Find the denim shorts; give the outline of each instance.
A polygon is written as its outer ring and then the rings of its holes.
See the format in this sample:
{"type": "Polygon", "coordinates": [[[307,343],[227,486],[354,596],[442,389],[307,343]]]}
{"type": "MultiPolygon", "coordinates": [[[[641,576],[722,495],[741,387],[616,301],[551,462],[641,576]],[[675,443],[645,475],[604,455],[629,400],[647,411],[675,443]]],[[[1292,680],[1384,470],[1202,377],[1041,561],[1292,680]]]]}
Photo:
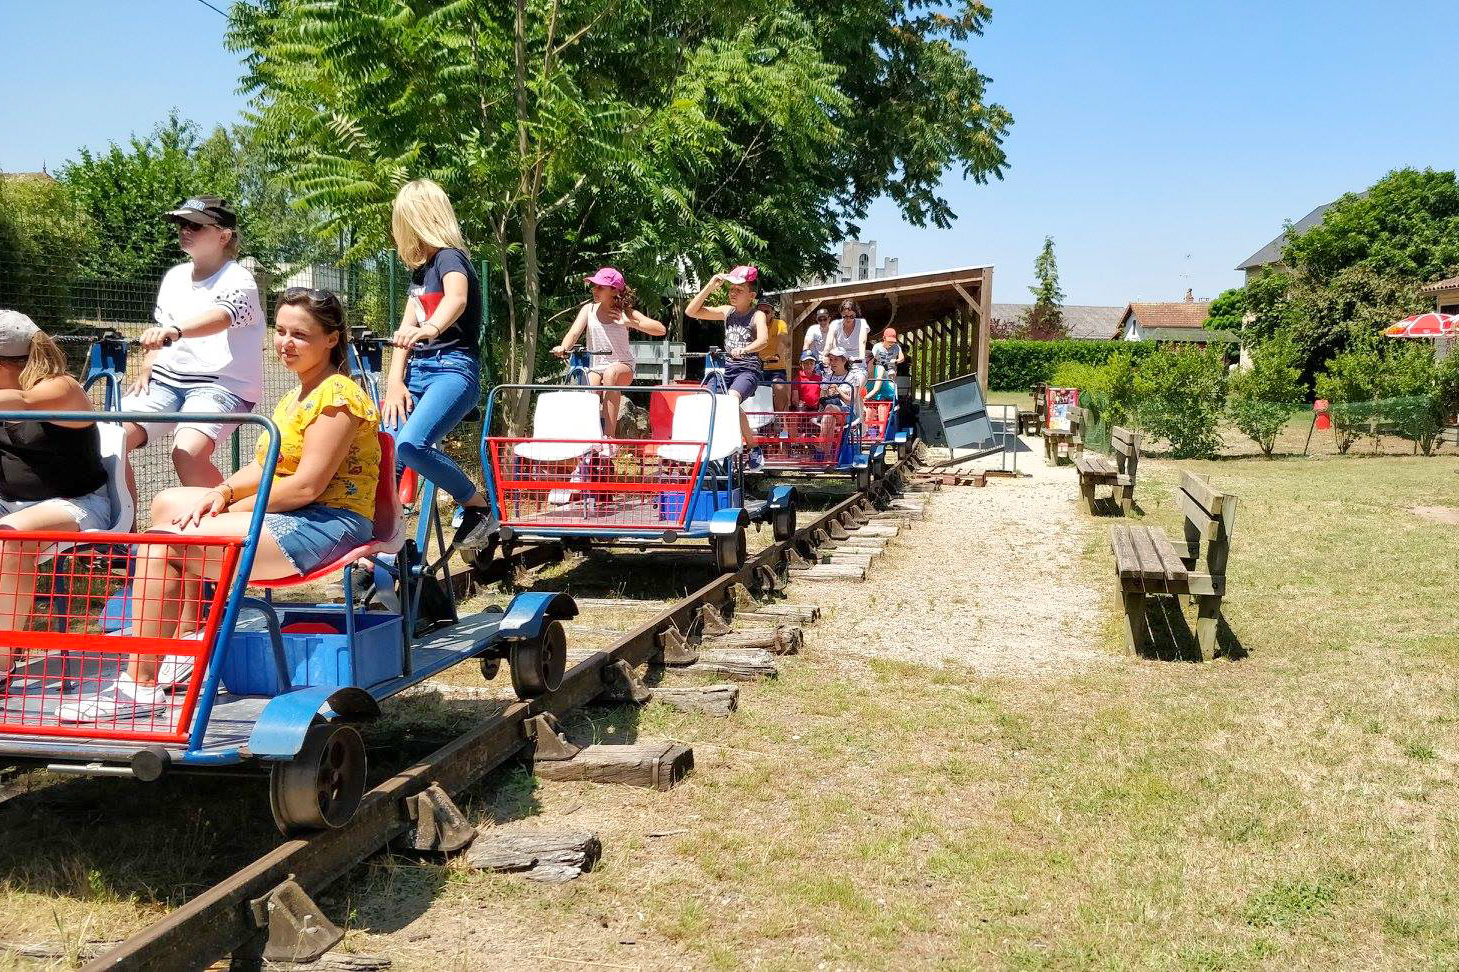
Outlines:
{"type": "Polygon", "coordinates": [[[30,501],[0,499],[0,517],[47,503],[62,512],[75,522],[77,531],[101,531],[111,529],[115,515],[106,485],[93,492],[75,497],[66,498],[60,497],[30,501]]]}
{"type": "Polygon", "coordinates": [[[263,526],[279,545],[285,556],[300,574],[307,574],[334,561],[369,540],[373,533],[373,524],[358,513],[315,503],[294,511],[265,514],[263,526]]]}
{"type": "MultiPolygon", "coordinates": [[[[248,402],[220,385],[180,386],[154,379],[150,380],[146,391],[141,395],[125,397],[121,403],[122,411],[153,412],[179,412],[197,415],[203,421],[179,423],[178,428],[196,429],[216,443],[232,424],[207,421],[207,416],[230,413],[243,413],[252,411],[254,403],[248,402]]],[[[140,423],[150,442],[152,431],[166,432],[166,423],[140,423]]]]}

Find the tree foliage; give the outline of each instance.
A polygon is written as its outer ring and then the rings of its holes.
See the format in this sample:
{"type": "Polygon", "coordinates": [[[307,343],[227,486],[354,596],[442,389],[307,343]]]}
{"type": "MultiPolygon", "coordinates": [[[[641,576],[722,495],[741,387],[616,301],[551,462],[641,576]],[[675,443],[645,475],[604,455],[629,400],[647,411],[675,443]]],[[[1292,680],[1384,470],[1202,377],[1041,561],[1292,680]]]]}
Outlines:
{"type": "Polygon", "coordinates": [[[1002,140],[1011,121],[1005,109],[984,102],[985,81],[958,44],[983,30],[988,8],[974,1],[934,9],[919,0],[516,0],[262,0],[233,6],[230,44],[245,55],[246,82],[264,129],[285,160],[301,196],[366,253],[386,246],[389,202],[405,180],[425,176],[442,183],[455,202],[469,241],[489,248],[509,315],[503,350],[521,379],[534,371],[543,320],[559,321],[581,297],[581,275],[604,262],[616,263],[649,295],[735,263],[756,262],[771,281],[788,281],[831,267],[830,242],[852,234],[873,198],[891,196],[911,221],[947,225],[954,216],[937,188],[950,165],[977,181],[1002,174],[1002,140]]]}
{"type": "Polygon", "coordinates": [[[270,269],[319,257],[322,248],[314,239],[314,224],[309,215],[297,209],[271,164],[267,149],[252,126],[218,127],[204,139],[197,125],[174,114],[144,137],[135,135],[124,145],[113,143],[102,151],[80,148],[76,159],[60,168],[60,179],[71,201],[94,229],[94,244],[80,258],[81,269],[91,277],[150,279],[181,259],[175,227],[160,216],[192,195],[215,195],[230,199],[238,213],[244,251],[270,269]]]}
{"type": "Polygon", "coordinates": [[[1208,309],[1208,316],[1203,325],[1206,329],[1238,334],[1242,331],[1246,309],[1245,304],[1245,292],[1243,288],[1233,288],[1225,291],[1213,300],[1208,309]]]}
{"type": "Polygon", "coordinates": [[[1035,285],[1028,288],[1035,301],[1025,315],[1025,332],[1022,336],[1035,340],[1053,340],[1067,337],[1067,328],[1063,320],[1064,293],[1060,287],[1053,238],[1046,235],[1043,246],[1034,266],[1035,285]]]}
{"type": "Polygon", "coordinates": [[[0,177],[0,308],[18,309],[28,314],[42,327],[55,328],[68,317],[72,284],[79,272],[80,262],[95,246],[95,233],[87,214],[74,205],[64,187],[48,178],[42,177],[0,177]]]}
{"type": "Polygon", "coordinates": [[[1240,292],[1244,309],[1253,318],[1245,334],[1257,343],[1277,333],[1288,333],[1301,351],[1304,375],[1313,375],[1336,354],[1363,341],[1394,321],[1432,306],[1419,290],[1422,284],[1459,270],[1459,185],[1453,171],[1401,169],[1388,174],[1363,194],[1347,194],[1325,212],[1322,223],[1301,236],[1291,235],[1284,248],[1282,269],[1268,270],[1240,292]]]}
{"type": "Polygon", "coordinates": [[[1232,376],[1228,384],[1227,411],[1235,427],[1257,443],[1265,457],[1271,458],[1277,435],[1300,406],[1304,388],[1301,379],[1301,353],[1289,335],[1281,334],[1257,346],[1251,353],[1251,367],[1232,376]]]}
{"type": "Polygon", "coordinates": [[[1161,348],[1141,361],[1136,381],[1140,423],[1143,428],[1170,443],[1174,458],[1212,458],[1221,447],[1219,424],[1226,396],[1226,371],[1221,350],[1215,347],[1195,348],[1161,348]]]}

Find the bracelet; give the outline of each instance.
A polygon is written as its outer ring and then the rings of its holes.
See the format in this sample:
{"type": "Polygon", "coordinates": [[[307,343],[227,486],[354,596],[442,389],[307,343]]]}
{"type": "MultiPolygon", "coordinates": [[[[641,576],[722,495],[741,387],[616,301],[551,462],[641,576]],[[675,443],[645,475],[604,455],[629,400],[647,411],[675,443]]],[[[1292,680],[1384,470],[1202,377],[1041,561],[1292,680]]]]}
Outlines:
{"type": "Polygon", "coordinates": [[[174,323],[168,326],[168,330],[175,330],[177,334],[177,339],[180,340],[185,336],[180,326],[174,323]]]}
{"type": "Polygon", "coordinates": [[[214,488],[224,498],[226,504],[231,505],[235,497],[235,493],[233,488],[225,482],[214,488]]]}

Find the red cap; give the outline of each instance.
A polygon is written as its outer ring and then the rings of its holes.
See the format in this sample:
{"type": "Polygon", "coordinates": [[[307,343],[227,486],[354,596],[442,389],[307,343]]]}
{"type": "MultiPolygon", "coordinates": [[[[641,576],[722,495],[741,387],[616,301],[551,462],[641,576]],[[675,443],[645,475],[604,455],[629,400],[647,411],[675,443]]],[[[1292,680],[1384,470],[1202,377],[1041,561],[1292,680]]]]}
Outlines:
{"type": "Polygon", "coordinates": [[[592,285],[606,286],[618,291],[623,291],[627,285],[621,272],[612,267],[602,267],[594,275],[584,278],[585,282],[592,285]]]}
{"type": "Polygon", "coordinates": [[[733,284],[742,284],[753,283],[758,280],[758,270],[754,266],[744,265],[736,267],[725,275],[727,280],[733,284]]]}

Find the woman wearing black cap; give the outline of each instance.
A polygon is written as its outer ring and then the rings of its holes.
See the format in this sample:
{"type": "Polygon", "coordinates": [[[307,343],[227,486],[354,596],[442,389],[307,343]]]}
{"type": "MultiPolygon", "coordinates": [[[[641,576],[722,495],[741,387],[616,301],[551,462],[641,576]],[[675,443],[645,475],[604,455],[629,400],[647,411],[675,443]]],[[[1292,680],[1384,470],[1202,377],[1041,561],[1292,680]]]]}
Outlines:
{"type": "MultiPolygon", "coordinates": [[[[154,313],[155,325],[142,332],[140,343],[149,349],[140,374],[121,404],[124,411],[196,413],[197,420],[179,424],[173,435],[172,459],[182,485],[214,487],[224,478],[212,461],[217,441],[230,427],[214,419],[219,414],[249,412],[262,395],[264,316],[256,283],[250,273],[236,261],[239,247],[237,220],[226,200],[211,196],[192,197],[163,217],[177,225],[180,247],[191,259],[169,270],[159,287],[154,313]]],[[[145,446],[151,430],[162,431],[155,425],[127,424],[129,450],[145,446]]],[[[135,495],[135,484],[129,468],[129,486],[135,495]]]]}

